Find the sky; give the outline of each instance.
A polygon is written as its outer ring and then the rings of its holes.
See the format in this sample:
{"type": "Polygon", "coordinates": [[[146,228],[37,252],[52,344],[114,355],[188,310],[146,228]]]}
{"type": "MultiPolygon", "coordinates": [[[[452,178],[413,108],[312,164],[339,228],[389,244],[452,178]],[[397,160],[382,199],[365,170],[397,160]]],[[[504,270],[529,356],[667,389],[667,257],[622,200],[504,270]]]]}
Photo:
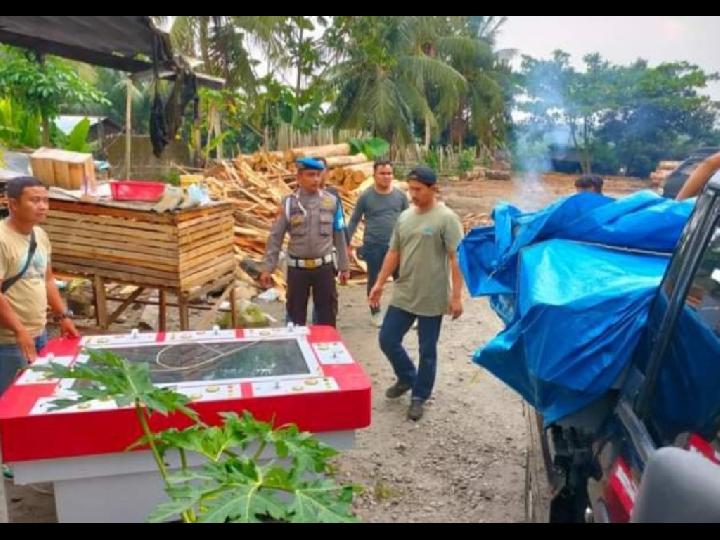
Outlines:
{"type": "MultiPolygon", "coordinates": [[[[662,62],[684,60],[697,65],[707,72],[720,72],[720,16],[508,16],[507,22],[502,26],[497,41],[497,47],[519,49],[519,53],[541,58],[549,58],[553,50],[561,49],[571,54],[571,63],[577,67],[582,67],[582,56],[596,51],[612,63],[628,64],[639,58],[646,59],[652,66],[662,62]]],[[[716,100],[720,100],[720,82],[715,82],[708,86],[706,93],[716,100]]],[[[519,66],[519,55],[512,64],[519,66]]]]}

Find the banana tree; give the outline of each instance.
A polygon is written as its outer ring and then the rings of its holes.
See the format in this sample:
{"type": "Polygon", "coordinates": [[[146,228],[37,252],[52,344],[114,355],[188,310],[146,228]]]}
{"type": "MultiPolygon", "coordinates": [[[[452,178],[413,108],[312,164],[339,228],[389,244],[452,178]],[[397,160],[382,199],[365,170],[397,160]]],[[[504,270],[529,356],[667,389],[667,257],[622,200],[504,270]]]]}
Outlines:
{"type": "Polygon", "coordinates": [[[38,113],[41,117],[43,132],[43,145],[50,145],[50,121],[59,114],[61,105],[76,103],[96,103],[109,104],[108,100],[88,82],[82,79],[68,63],[56,58],[34,59],[16,49],[5,47],[0,54],[0,97],[9,97],[29,111],[38,113]]]}

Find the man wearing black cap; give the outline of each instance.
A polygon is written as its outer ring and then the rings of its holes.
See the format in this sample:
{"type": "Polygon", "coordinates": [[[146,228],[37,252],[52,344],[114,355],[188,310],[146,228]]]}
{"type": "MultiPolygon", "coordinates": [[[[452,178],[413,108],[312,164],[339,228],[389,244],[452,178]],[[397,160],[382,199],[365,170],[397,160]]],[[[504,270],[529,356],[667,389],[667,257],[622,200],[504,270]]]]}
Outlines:
{"type": "Polygon", "coordinates": [[[393,231],[388,251],[378,278],[369,295],[370,306],[379,306],[384,284],[399,265],[399,278],[394,282],[393,293],[379,336],[380,347],[392,365],[398,381],[386,391],[386,397],[397,398],[411,390],[411,404],[407,414],[409,419],[416,421],[422,417],[424,402],[430,397],[435,379],[437,359],[437,347],[443,314],[450,313],[455,320],[462,314],[462,279],[457,259],[456,249],[464,233],[460,221],[454,212],[437,201],[437,178],[434,171],[426,167],[417,167],[408,174],[409,193],[414,206],[401,213],[393,231]],[[402,339],[418,319],[418,334],[420,354],[419,369],[412,362],[402,344],[402,339]]]}
{"type": "Polygon", "coordinates": [[[336,197],[321,189],[321,173],[324,169],[323,163],[310,157],[297,160],[298,173],[297,178],[298,190],[292,194],[283,198],[278,216],[271,229],[262,266],[260,281],[264,287],[272,286],[271,272],[276,268],[285,233],[289,231],[287,312],[294,325],[306,325],[308,299],[311,290],[317,313],[318,324],[336,325],[338,305],[333,247],[337,250],[337,261],[341,282],[346,283],[349,276],[349,261],[346,247],[341,203],[336,197]]]}

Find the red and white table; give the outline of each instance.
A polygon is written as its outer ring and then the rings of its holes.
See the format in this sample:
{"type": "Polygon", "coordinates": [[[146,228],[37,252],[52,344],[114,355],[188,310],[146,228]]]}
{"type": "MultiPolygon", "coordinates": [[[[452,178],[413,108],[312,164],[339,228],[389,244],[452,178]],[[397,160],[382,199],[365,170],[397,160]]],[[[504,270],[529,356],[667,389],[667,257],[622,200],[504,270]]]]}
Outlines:
{"type": "MultiPolygon", "coordinates": [[[[323,326],[268,329],[157,333],[144,333],[51,340],[37,362],[55,361],[69,364],[87,360],[83,348],[114,350],[121,356],[149,357],[154,381],[161,386],[170,386],[192,398],[192,406],[207,424],[220,423],[219,413],[249,411],[266,422],[274,418],[275,425],[294,423],[340,450],[353,447],[355,430],[371,425],[371,382],[349,352],[334,328],[323,326]],[[192,355],[185,355],[188,346],[194,347],[192,355]],[[248,361],[254,365],[252,373],[247,372],[248,361]],[[212,371],[221,364],[226,368],[212,371]]],[[[148,513],[166,497],[149,450],[124,451],[142,435],[133,408],[118,408],[114,402],[94,402],[55,412],[48,412],[49,401],[73,393],[72,380],[44,380],[38,371],[26,370],[0,399],[0,438],[3,460],[13,468],[16,484],[53,482],[58,518],[60,522],[143,522],[148,513]]],[[[151,425],[154,430],[190,425],[186,417],[153,415],[151,425]]],[[[174,455],[167,454],[171,468],[179,465],[174,455]]],[[[191,465],[201,465],[200,458],[191,465]]]]}

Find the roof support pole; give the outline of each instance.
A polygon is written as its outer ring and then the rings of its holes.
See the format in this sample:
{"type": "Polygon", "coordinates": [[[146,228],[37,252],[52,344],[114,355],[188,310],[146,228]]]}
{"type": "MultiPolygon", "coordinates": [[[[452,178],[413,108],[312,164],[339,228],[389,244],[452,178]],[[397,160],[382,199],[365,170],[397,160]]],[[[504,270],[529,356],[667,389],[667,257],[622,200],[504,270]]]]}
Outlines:
{"type": "Polygon", "coordinates": [[[131,164],[132,127],[132,101],[133,83],[130,75],[128,75],[126,82],[126,107],[125,130],[126,135],[125,142],[125,178],[130,180],[131,164]]]}

